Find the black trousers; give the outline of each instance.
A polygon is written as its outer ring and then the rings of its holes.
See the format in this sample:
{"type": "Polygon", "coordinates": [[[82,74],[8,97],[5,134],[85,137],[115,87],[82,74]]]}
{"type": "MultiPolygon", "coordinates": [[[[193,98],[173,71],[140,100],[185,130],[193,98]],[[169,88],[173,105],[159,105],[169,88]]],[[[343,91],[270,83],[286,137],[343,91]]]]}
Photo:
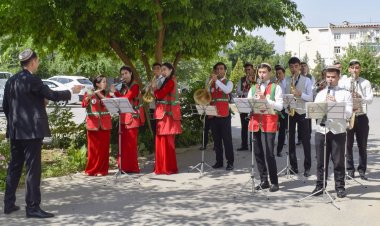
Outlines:
{"type": "Polygon", "coordinates": [[[302,144],[303,146],[305,159],[304,160],[304,169],[306,170],[310,170],[311,166],[311,146],[310,142],[311,136],[309,132],[309,122],[305,117],[306,114],[301,114],[301,115],[296,112],[294,116],[289,118],[289,154],[290,162],[292,170],[297,171],[298,171],[297,159],[296,152],[295,137],[296,123],[298,123],[300,128],[299,129],[299,133],[302,133],[302,144]]]}
{"type": "Polygon", "coordinates": [[[208,143],[209,137],[209,132],[211,128],[211,126],[212,120],[206,116],[205,119],[205,124],[203,138],[204,143],[203,146],[206,147],[208,143]]]}
{"type": "MultiPolygon", "coordinates": [[[[269,169],[269,176],[271,184],[278,184],[277,167],[274,152],[274,144],[276,133],[267,133],[259,131],[253,133],[253,138],[254,152],[257,165],[260,176],[261,181],[268,181],[268,171],[269,169]],[[267,171],[266,163],[269,166],[267,171]],[[265,145],[265,151],[263,150],[265,145]]],[[[250,132],[250,141],[252,136],[250,132]]]]}
{"type": "Polygon", "coordinates": [[[212,128],[212,135],[214,140],[214,144],[216,156],[216,162],[219,164],[223,164],[223,145],[224,147],[225,157],[227,161],[227,164],[229,164],[233,165],[234,161],[234,157],[232,140],[231,127],[231,117],[230,115],[226,117],[214,117],[209,120],[211,120],[212,128]]]}
{"type": "Polygon", "coordinates": [[[284,112],[286,111],[284,110],[281,111],[281,112],[284,117],[279,116],[279,127],[278,136],[277,149],[277,153],[281,153],[283,148],[286,136],[286,130],[288,126],[288,114],[284,112]]]}
{"type": "Polygon", "coordinates": [[[25,199],[27,207],[30,208],[38,207],[41,202],[40,181],[41,183],[41,153],[42,139],[32,139],[30,140],[11,140],[11,155],[6,181],[6,185],[4,199],[4,208],[10,207],[14,205],[16,200],[16,190],[21,176],[24,163],[25,161],[26,171],[26,190],[25,199]]]}
{"type": "Polygon", "coordinates": [[[244,148],[248,148],[248,126],[249,124],[248,113],[242,113],[240,114],[241,128],[241,147],[244,148]]]}
{"type": "MultiPolygon", "coordinates": [[[[156,119],[155,119],[152,117],[150,121],[152,130],[153,132],[153,136],[155,140],[156,134],[156,119]]],[[[150,113],[151,117],[152,116],[154,115],[154,111],[156,110],[152,109],[149,109],[150,113]]]]}
{"type": "Polygon", "coordinates": [[[357,170],[361,173],[365,174],[367,167],[367,143],[369,131],[369,121],[367,115],[358,115],[360,116],[356,116],[354,126],[352,130],[347,130],[347,166],[346,166],[348,171],[355,171],[353,157],[353,151],[354,135],[356,135],[356,140],[358,145],[359,153],[359,164],[357,170]]]}
{"type": "MultiPolygon", "coordinates": [[[[329,132],[326,135],[326,170],[325,174],[327,182],[328,174],[328,168],[330,155],[334,166],[334,171],[335,189],[344,188],[345,184],[344,156],[345,152],[345,147],[346,133],[336,134],[329,132]]],[[[323,187],[323,183],[324,151],[325,135],[317,132],[315,135],[315,143],[317,159],[317,186],[323,187]]]]}

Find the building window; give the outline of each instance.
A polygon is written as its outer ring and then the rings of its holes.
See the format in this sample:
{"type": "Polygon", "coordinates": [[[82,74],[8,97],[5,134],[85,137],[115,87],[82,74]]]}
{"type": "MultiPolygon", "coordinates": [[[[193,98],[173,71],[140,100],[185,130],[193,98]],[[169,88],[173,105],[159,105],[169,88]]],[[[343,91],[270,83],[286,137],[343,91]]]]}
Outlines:
{"type": "Polygon", "coordinates": [[[350,32],[350,37],[351,41],[352,39],[356,39],[356,35],[357,33],[356,32],[352,32],[351,34],[350,32]]]}
{"type": "Polygon", "coordinates": [[[334,33],[334,39],[337,40],[341,39],[341,34],[339,33],[334,33]]]}
{"type": "Polygon", "coordinates": [[[334,49],[334,53],[336,54],[340,54],[341,50],[341,47],[339,46],[335,46],[334,49]]]}

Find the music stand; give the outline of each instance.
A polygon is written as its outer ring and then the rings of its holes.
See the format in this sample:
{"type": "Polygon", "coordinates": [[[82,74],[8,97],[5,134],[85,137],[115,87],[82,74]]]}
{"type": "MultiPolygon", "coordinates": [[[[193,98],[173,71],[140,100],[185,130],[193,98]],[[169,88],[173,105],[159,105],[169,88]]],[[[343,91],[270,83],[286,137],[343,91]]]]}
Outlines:
{"type": "Polygon", "coordinates": [[[306,105],[306,117],[314,119],[322,119],[320,124],[324,126],[324,147],[323,180],[323,188],[297,201],[300,202],[322,191],[323,197],[327,196],[333,205],[339,210],[341,209],[336,205],[334,200],[331,196],[326,189],[326,157],[327,159],[326,152],[327,147],[326,136],[328,126],[329,128],[329,123],[331,119],[346,119],[345,107],[346,103],[326,102],[322,103],[318,103],[308,102],[306,105]]]}
{"type": "MultiPolygon", "coordinates": [[[[251,98],[234,98],[235,103],[239,112],[239,113],[260,114],[260,119],[259,126],[261,126],[261,115],[264,114],[273,114],[275,113],[273,109],[268,103],[266,99],[264,100],[257,99],[251,98]]],[[[254,139],[253,132],[251,132],[251,171],[250,178],[242,187],[240,191],[243,191],[250,182],[251,184],[251,191],[252,193],[256,192],[255,188],[256,180],[254,174],[254,139]]],[[[262,188],[260,182],[258,186],[261,188],[257,191],[262,191],[265,195],[268,201],[270,199],[269,198],[266,191],[262,188]]]]}
{"type": "Polygon", "coordinates": [[[118,156],[120,156],[120,162],[118,165],[118,171],[114,174],[115,180],[116,183],[118,176],[122,177],[121,176],[122,174],[127,175],[122,169],[122,164],[121,143],[121,133],[122,135],[121,126],[121,119],[120,114],[123,113],[131,113],[135,112],[135,111],[129,101],[128,98],[105,98],[107,99],[102,99],[103,104],[105,105],[107,109],[110,113],[115,114],[117,113],[119,117],[119,123],[118,121],[119,126],[118,131],[118,156]]]}
{"type": "MultiPolygon", "coordinates": [[[[285,131],[286,131],[286,135],[288,142],[288,144],[290,144],[289,133],[289,123],[290,117],[289,115],[290,109],[296,109],[296,100],[293,94],[283,94],[283,106],[288,112],[287,127],[285,131]]],[[[278,176],[285,171],[285,175],[287,179],[290,178],[295,179],[291,177],[291,172],[294,176],[295,175],[297,174],[291,169],[290,164],[289,151],[288,151],[286,152],[285,152],[287,156],[286,162],[286,166],[277,174],[278,176]]]]}
{"type": "MultiPolygon", "coordinates": [[[[218,116],[216,106],[204,105],[195,105],[196,109],[196,114],[199,114],[203,124],[202,135],[202,146],[205,147],[205,139],[204,141],[205,133],[205,121],[207,116],[218,116]]],[[[190,171],[194,170],[194,169],[198,170],[202,177],[205,169],[205,166],[211,169],[211,166],[204,161],[204,154],[205,148],[201,150],[201,162],[196,165],[191,167],[190,171]]]]}

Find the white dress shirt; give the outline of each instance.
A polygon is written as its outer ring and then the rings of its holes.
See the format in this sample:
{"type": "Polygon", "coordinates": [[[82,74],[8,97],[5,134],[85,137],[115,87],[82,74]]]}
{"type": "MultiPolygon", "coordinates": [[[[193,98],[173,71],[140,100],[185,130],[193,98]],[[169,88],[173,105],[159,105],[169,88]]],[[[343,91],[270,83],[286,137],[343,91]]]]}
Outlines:
{"type": "Polygon", "coordinates": [[[228,94],[232,92],[233,88],[233,83],[229,80],[226,85],[221,81],[223,81],[227,78],[223,78],[220,80],[216,80],[215,84],[215,88],[219,88],[226,94],[228,94]]]}
{"type": "MultiPolygon", "coordinates": [[[[330,131],[334,134],[346,133],[347,123],[347,119],[351,118],[352,112],[352,97],[350,93],[346,90],[337,86],[330,90],[330,95],[334,96],[336,100],[337,103],[346,103],[345,110],[346,115],[346,119],[328,119],[325,124],[326,128],[325,127],[320,125],[322,119],[318,119],[317,122],[316,132],[324,134],[329,132],[330,131]]],[[[328,92],[328,88],[324,88],[326,89],[321,90],[317,95],[314,102],[317,103],[321,103],[326,102],[326,96],[328,92]]]]}
{"type": "MultiPolygon", "coordinates": [[[[270,99],[270,96],[266,96],[267,101],[270,105],[270,106],[276,110],[280,111],[284,108],[283,107],[282,88],[278,85],[276,85],[275,94],[275,99],[274,101],[270,99]]],[[[261,92],[265,92],[265,90],[267,87],[270,81],[271,80],[267,80],[267,81],[262,83],[260,87],[261,92]]],[[[254,94],[251,89],[257,86],[252,86],[249,92],[248,93],[248,98],[253,98],[254,96],[254,94]]]]}
{"type": "MultiPolygon", "coordinates": [[[[360,94],[362,98],[362,104],[363,112],[366,113],[367,113],[367,104],[371,104],[373,100],[373,96],[371,84],[369,81],[361,77],[358,77],[355,81],[355,88],[356,92],[360,94]]],[[[342,80],[342,82],[340,84],[338,83],[339,86],[347,90],[347,91],[351,91],[351,85],[352,77],[348,77],[348,78],[342,80]]]]}

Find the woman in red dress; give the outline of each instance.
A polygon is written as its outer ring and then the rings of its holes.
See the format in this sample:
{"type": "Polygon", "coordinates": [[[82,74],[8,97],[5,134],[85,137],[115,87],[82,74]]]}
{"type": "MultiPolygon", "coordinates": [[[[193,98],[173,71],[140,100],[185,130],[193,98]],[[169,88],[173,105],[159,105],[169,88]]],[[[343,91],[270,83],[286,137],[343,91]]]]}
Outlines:
{"type": "Polygon", "coordinates": [[[110,114],[101,100],[110,96],[105,90],[107,85],[106,76],[100,75],[94,79],[93,84],[96,91],[87,92],[84,96],[82,102],[82,107],[85,107],[87,114],[86,121],[88,144],[88,159],[85,174],[89,176],[105,176],[108,174],[109,162],[110,135],[112,126],[110,114]]]}
{"type": "Polygon", "coordinates": [[[139,127],[143,125],[145,121],[145,118],[143,108],[140,102],[141,97],[140,92],[139,86],[135,80],[132,72],[131,68],[127,66],[123,66],[120,70],[121,79],[124,81],[120,90],[120,92],[114,92],[117,97],[129,98],[128,99],[135,111],[134,113],[124,113],[120,114],[121,134],[121,155],[118,159],[119,166],[121,170],[127,173],[140,173],[138,162],[138,133],[139,127]]]}
{"type": "Polygon", "coordinates": [[[161,87],[157,90],[157,84],[153,83],[154,95],[156,99],[156,107],[154,116],[157,121],[156,130],[156,150],[155,167],[154,172],[157,174],[173,174],[178,173],[175,148],[175,135],[182,133],[181,122],[181,116],[179,98],[176,79],[174,75],[175,71],[173,66],[169,63],[164,63],[161,68],[162,76],[166,77],[161,87]]]}

